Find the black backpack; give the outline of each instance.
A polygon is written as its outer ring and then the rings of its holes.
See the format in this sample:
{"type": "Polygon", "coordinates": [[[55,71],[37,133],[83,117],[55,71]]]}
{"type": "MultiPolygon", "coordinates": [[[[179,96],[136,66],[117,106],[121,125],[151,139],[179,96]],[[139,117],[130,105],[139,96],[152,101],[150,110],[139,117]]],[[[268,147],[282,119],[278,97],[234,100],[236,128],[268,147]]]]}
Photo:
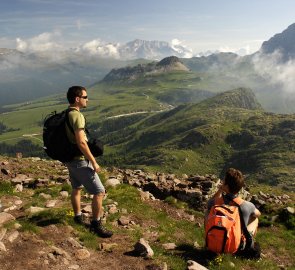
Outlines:
{"type": "Polygon", "coordinates": [[[47,155],[54,160],[58,160],[62,162],[68,162],[72,160],[75,156],[82,155],[77,145],[70,142],[66,133],[66,122],[71,129],[68,118],[69,109],[68,109],[58,113],[56,111],[50,114],[45,118],[43,128],[43,135],[44,149],[47,155]]]}
{"type": "MultiPolygon", "coordinates": [[[[76,156],[82,155],[82,154],[77,145],[70,142],[67,135],[65,126],[67,125],[74,135],[74,131],[69,121],[68,114],[72,109],[68,109],[58,113],[55,111],[47,116],[44,121],[43,131],[43,135],[44,149],[48,156],[53,159],[58,160],[62,162],[68,162],[72,160],[76,156]]],[[[91,138],[88,142],[89,149],[95,157],[103,155],[103,143],[97,139],[91,138]]],[[[89,136],[89,130],[85,129],[86,132],[89,136]]]]}

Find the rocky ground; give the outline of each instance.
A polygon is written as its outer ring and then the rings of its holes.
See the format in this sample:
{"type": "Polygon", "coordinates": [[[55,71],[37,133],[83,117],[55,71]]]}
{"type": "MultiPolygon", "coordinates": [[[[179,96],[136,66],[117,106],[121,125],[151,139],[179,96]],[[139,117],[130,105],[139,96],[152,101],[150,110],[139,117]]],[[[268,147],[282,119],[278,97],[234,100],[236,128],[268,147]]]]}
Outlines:
{"type": "MultiPolygon", "coordinates": [[[[62,222],[63,218],[68,220],[72,219],[70,210],[69,190],[60,191],[54,196],[49,192],[40,192],[40,190],[53,189],[68,183],[68,173],[65,167],[59,162],[47,161],[37,158],[15,159],[0,157],[1,172],[0,177],[0,183],[3,189],[6,183],[13,183],[13,192],[8,188],[6,193],[2,190],[0,201],[0,270],[13,269],[77,269],[155,269],[163,270],[168,268],[167,263],[153,259],[154,252],[149,245],[149,242],[156,241],[158,235],[154,235],[149,229],[153,226],[153,221],[142,221],[126,209],[120,207],[116,201],[106,199],[104,205],[106,218],[110,214],[121,213],[111,224],[114,228],[120,228],[120,233],[115,233],[110,239],[102,239],[93,235],[94,243],[94,248],[86,247],[81,238],[77,225],[67,222],[62,222]],[[34,214],[53,209],[68,209],[58,221],[44,217],[34,220],[34,214]],[[135,229],[139,225],[145,233],[141,236],[140,240],[135,241],[129,232],[135,229]],[[23,221],[31,218],[37,226],[37,231],[25,229],[23,221]],[[43,206],[32,205],[32,198],[38,198],[43,206]]],[[[105,172],[106,178],[105,187],[115,186],[126,183],[140,189],[141,199],[144,203],[166,213],[175,220],[185,220],[194,224],[198,227],[202,227],[202,218],[164,202],[163,199],[172,196],[186,202],[193,207],[202,208],[208,198],[215,190],[220,181],[215,175],[199,176],[189,176],[183,175],[179,180],[175,175],[155,174],[149,174],[139,171],[113,169],[105,172]]],[[[287,195],[275,196],[261,192],[257,195],[252,197],[259,206],[263,206],[270,200],[274,203],[283,206],[292,199],[287,195]]],[[[91,211],[89,195],[84,194],[83,214],[87,221],[91,216],[91,211]]],[[[188,269],[203,269],[200,265],[189,260],[194,258],[187,255],[188,263],[188,269]]],[[[175,243],[166,243],[162,246],[168,250],[176,249],[175,243]]],[[[244,191],[243,196],[250,196],[249,192],[244,191]]]]}

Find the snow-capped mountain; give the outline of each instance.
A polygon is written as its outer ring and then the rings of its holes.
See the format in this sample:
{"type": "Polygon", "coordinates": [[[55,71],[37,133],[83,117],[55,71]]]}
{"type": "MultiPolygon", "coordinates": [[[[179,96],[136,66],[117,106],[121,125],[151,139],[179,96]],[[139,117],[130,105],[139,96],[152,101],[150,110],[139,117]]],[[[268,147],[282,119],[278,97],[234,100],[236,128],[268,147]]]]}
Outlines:
{"type": "Polygon", "coordinates": [[[75,51],[81,51],[85,52],[102,57],[111,57],[119,59],[136,59],[141,58],[155,60],[159,60],[169,56],[175,56],[183,58],[188,58],[193,56],[192,50],[191,50],[180,44],[177,40],[173,40],[171,44],[167,42],[163,41],[149,41],[137,39],[122,45],[120,44],[104,43],[98,40],[90,41],[92,42],[87,43],[80,47],[75,49],[75,51]]]}

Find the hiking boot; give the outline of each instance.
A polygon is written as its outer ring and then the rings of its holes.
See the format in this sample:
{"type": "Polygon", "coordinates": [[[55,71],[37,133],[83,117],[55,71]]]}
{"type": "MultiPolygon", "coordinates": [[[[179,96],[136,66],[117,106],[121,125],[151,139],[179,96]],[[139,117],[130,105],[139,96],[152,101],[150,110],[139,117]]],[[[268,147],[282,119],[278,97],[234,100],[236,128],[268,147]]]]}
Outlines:
{"type": "Polygon", "coordinates": [[[90,231],[96,234],[101,237],[106,238],[108,238],[112,236],[113,234],[114,233],[108,230],[102,225],[101,221],[92,220],[90,226],[90,231]]]}
{"type": "Polygon", "coordinates": [[[80,225],[84,225],[83,216],[81,215],[76,215],[78,216],[74,216],[74,221],[75,223],[80,225]]]}

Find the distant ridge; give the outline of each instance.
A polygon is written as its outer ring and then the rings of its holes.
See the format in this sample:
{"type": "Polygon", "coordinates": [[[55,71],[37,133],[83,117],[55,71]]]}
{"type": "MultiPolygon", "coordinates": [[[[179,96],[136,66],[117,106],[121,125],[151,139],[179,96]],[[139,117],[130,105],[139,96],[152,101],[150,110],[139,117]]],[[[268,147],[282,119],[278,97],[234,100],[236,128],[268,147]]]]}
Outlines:
{"type": "Polygon", "coordinates": [[[182,62],[179,58],[174,56],[170,56],[163,59],[159,62],[153,62],[146,64],[138,64],[137,66],[120,68],[118,69],[113,69],[106,75],[102,81],[104,82],[127,81],[133,81],[142,76],[173,71],[190,71],[182,62]]]}
{"type": "Polygon", "coordinates": [[[252,110],[261,110],[262,108],[261,104],[257,101],[256,97],[252,90],[248,88],[240,88],[228,91],[219,94],[203,102],[207,102],[211,107],[216,106],[221,106],[234,107],[252,110]]]}
{"type": "Polygon", "coordinates": [[[280,51],[282,54],[283,60],[287,61],[291,58],[295,58],[295,23],[293,23],[285,30],[281,33],[275,35],[267,41],[263,42],[260,51],[261,52],[265,54],[270,54],[276,51],[280,51]]]}

